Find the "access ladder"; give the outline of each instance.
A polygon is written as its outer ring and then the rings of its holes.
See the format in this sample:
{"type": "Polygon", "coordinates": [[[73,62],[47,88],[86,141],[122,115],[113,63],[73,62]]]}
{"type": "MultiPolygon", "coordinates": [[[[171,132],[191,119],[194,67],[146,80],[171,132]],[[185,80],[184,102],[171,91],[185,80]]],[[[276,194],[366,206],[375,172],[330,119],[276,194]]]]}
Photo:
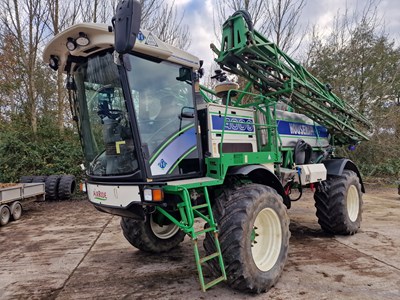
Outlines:
{"type": "Polygon", "coordinates": [[[226,280],[227,278],[220,245],[218,238],[218,234],[217,225],[214,219],[211,205],[207,188],[207,185],[213,185],[219,183],[219,181],[212,178],[204,177],[206,178],[184,180],[173,182],[175,181],[170,182],[164,187],[164,191],[168,193],[179,195],[182,200],[177,206],[179,210],[181,219],[180,221],[177,220],[161,207],[157,207],[157,210],[164,215],[182,230],[191,237],[193,243],[195,260],[197,268],[201,288],[203,292],[221,282],[226,280]],[[198,237],[207,233],[211,233],[214,241],[216,252],[201,258],[198,246],[198,237]],[[217,259],[222,275],[207,283],[205,283],[203,270],[203,264],[212,259],[217,259]],[[188,189],[189,189],[197,183],[204,181],[204,184],[202,188],[204,193],[205,203],[197,205],[192,205],[192,203],[188,189]],[[206,222],[205,229],[198,231],[195,230],[194,221],[198,216],[206,222]],[[200,211],[206,209],[206,214],[200,211]]]}

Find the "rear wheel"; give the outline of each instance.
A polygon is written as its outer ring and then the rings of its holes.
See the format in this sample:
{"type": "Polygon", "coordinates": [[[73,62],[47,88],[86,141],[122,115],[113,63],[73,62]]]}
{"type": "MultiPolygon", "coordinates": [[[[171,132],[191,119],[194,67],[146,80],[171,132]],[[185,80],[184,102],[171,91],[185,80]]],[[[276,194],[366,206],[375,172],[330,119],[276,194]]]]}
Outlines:
{"type": "Polygon", "coordinates": [[[9,207],[6,205],[1,205],[0,208],[0,224],[1,226],[5,225],[9,222],[11,214],[10,211],[9,207]]]}
{"type": "MultiPolygon", "coordinates": [[[[276,283],[280,276],[287,259],[290,234],[289,227],[289,219],[282,199],[273,188],[257,184],[250,184],[234,190],[228,197],[223,196],[218,199],[219,203],[214,207],[214,216],[218,224],[219,238],[222,254],[225,264],[229,285],[238,290],[260,293],[268,290],[276,283]]],[[[212,237],[208,233],[204,242],[204,247],[208,256],[216,251],[212,237]]],[[[211,270],[217,275],[219,270],[218,263],[213,259],[210,263],[211,270]]]]}
{"type": "Polygon", "coordinates": [[[168,251],[177,246],[184,240],[185,233],[179,229],[179,227],[172,223],[164,225],[160,225],[156,223],[153,214],[146,218],[146,221],[138,221],[133,219],[122,217],[121,222],[121,226],[124,236],[130,243],[130,244],[139,249],[146,252],[159,253],[168,251]]]}
{"type": "Polygon", "coordinates": [[[335,234],[350,235],[356,233],[360,227],[362,216],[362,207],[363,203],[362,198],[361,185],[358,177],[356,173],[350,170],[344,170],[342,175],[328,178],[326,186],[320,185],[314,195],[315,202],[315,206],[317,210],[316,214],[318,218],[318,222],[324,231],[335,234]]]}
{"type": "Polygon", "coordinates": [[[10,210],[13,220],[15,220],[15,221],[20,219],[22,215],[22,206],[20,202],[18,201],[14,202],[13,202],[10,208],[10,210]]]}

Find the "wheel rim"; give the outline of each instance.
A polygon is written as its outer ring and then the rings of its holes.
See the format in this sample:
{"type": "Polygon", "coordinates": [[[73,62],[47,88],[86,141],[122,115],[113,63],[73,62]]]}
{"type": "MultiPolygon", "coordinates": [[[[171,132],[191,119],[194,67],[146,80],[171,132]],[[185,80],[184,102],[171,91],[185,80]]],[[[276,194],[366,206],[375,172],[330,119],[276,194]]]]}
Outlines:
{"type": "Polygon", "coordinates": [[[161,239],[168,239],[172,237],[179,231],[179,227],[172,223],[170,224],[161,226],[154,222],[153,217],[152,215],[150,218],[150,226],[155,236],[161,239]]]}
{"type": "Polygon", "coordinates": [[[4,225],[7,224],[10,218],[10,213],[9,209],[5,206],[3,206],[0,211],[0,223],[4,225]]]}
{"type": "Polygon", "coordinates": [[[259,212],[254,223],[252,238],[252,247],[251,249],[254,262],[260,271],[268,271],[272,269],[278,259],[280,253],[282,242],[282,232],[280,219],[277,213],[271,208],[265,208],[259,212]]]}
{"type": "Polygon", "coordinates": [[[357,188],[353,185],[351,185],[348,190],[347,197],[347,210],[349,218],[352,222],[356,221],[359,213],[359,196],[357,188]]]}

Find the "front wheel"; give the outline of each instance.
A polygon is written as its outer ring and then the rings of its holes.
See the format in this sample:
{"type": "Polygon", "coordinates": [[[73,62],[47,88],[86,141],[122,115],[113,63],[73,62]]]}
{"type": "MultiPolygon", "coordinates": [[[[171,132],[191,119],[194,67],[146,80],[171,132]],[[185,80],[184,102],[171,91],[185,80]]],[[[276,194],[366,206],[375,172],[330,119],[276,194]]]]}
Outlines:
{"type": "MultiPolygon", "coordinates": [[[[225,264],[229,285],[238,290],[258,293],[267,291],[278,281],[288,257],[288,248],[290,235],[289,226],[289,219],[282,199],[273,188],[257,184],[250,184],[236,189],[227,197],[223,195],[218,198],[214,210],[214,215],[218,224],[219,238],[222,254],[225,264]]],[[[216,251],[211,235],[206,235],[204,247],[208,255],[216,251]]],[[[219,270],[214,262],[210,261],[211,272],[219,270]]]]}
{"type": "Polygon", "coordinates": [[[121,222],[121,226],[124,236],[130,243],[132,245],[140,250],[147,252],[158,253],[169,251],[179,245],[184,239],[185,233],[179,229],[179,227],[172,223],[164,225],[160,225],[156,222],[153,214],[146,217],[146,221],[138,221],[133,219],[122,217],[121,222]]]}
{"type": "Polygon", "coordinates": [[[318,222],[323,230],[329,233],[346,235],[350,235],[356,233],[360,227],[362,216],[362,207],[363,203],[362,198],[361,185],[358,177],[356,173],[350,170],[344,170],[341,176],[336,176],[328,178],[326,185],[319,185],[314,195],[316,211],[318,222]]]}

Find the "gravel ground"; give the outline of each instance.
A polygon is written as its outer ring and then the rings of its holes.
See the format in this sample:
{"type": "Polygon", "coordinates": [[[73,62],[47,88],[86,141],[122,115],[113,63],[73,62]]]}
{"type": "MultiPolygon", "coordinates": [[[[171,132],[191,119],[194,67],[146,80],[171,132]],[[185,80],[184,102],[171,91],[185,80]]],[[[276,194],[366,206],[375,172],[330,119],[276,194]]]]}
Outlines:
{"type": "Polygon", "coordinates": [[[223,283],[204,293],[199,289],[191,242],[188,238],[177,248],[167,254],[151,255],[136,250],[124,238],[121,232],[118,217],[98,212],[84,199],[61,202],[32,203],[26,206],[21,219],[0,228],[0,299],[194,299],[393,299],[400,299],[400,198],[396,188],[385,188],[368,185],[364,200],[363,226],[357,235],[344,237],[327,235],[320,229],[315,216],[314,202],[310,193],[294,204],[289,211],[292,235],[288,262],[278,283],[269,292],[257,295],[244,294],[233,290],[223,283]]]}

